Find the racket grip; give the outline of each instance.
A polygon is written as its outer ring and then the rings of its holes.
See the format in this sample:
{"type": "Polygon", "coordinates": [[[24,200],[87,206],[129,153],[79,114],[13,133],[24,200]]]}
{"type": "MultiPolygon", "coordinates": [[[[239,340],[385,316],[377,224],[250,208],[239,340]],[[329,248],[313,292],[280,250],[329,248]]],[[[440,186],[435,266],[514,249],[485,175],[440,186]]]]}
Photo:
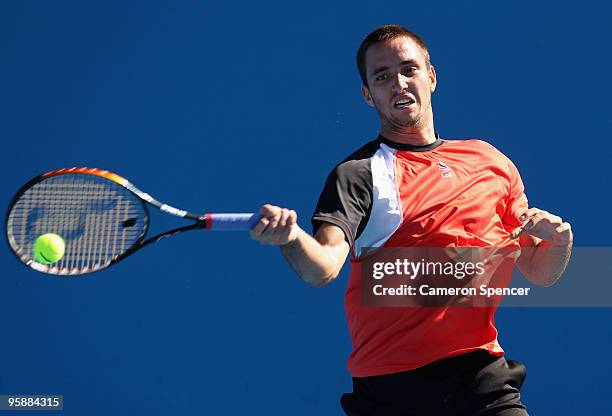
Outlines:
{"type": "Polygon", "coordinates": [[[206,229],[220,231],[248,231],[256,225],[261,218],[261,214],[249,213],[210,213],[205,215],[206,221],[206,229]]]}

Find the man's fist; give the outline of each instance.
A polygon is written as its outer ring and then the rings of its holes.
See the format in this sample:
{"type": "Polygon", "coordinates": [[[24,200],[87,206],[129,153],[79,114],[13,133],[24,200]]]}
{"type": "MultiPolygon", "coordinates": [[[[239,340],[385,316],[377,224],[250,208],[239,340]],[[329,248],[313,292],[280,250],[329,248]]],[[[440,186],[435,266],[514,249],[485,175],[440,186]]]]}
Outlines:
{"type": "Polygon", "coordinates": [[[263,244],[282,246],[293,242],[297,237],[299,230],[297,223],[297,215],[295,211],[267,204],[260,209],[260,213],[262,217],[256,225],[251,229],[250,234],[252,238],[263,244]]]}
{"type": "Polygon", "coordinates": [[[573,238],[570,224],[564,221],[559,217],[537,208],[531,208],[521,215],[520,220],[524,222],[523,225],[515,229],[511,234],[511,238],[517,238],[526,234],[548,241],[555,245],[567,245],[573,238]]]}

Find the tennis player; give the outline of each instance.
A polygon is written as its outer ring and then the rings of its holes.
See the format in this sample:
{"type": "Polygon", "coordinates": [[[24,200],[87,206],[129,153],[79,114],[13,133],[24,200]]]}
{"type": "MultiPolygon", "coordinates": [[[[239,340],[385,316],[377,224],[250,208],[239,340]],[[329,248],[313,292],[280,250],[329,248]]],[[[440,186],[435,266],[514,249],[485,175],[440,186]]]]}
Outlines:
{"type": "Polygon", "coordinates": [[[322,287],[337,277],[348,254],[352,252],[351,273],[345,297],[345,308],[353,347],[347,366],[353,378],[353,392],[342,395],[341,404],[347,415],[499,415],[528,415],[520,397],[520,389],[526,375],[526,368],[517,361],[506,359],[498,342],[494,319],[494,308],[371,308],[361,304],[360,279],[357,270],[363,250],[370,247],[489,247],[532,248],[521,252],[516,265],[533,284],[550,287],[562,274],[570,256],[573,237],[570,224],[543,210],[529,206],[519,172],[510,160],[490,144],[479,140],[445,140],[435,131],[431,97],[437,86],[436,72],[431,63],[427,46],[417,34],[398,26],[384,26],[376,29],[365,38],[358,49],[357,62],[362,82],[362,94],[367,104],[377,111],[380,121],[380,134],[339,163],[328,177],[312,219],[314,238],[298,225],[295,211],[271,205],[261,207],[262,220],[251,230],[252,237],[262,243],[279,246],[288,262],[305,281],[316,287],[322,287]]]}

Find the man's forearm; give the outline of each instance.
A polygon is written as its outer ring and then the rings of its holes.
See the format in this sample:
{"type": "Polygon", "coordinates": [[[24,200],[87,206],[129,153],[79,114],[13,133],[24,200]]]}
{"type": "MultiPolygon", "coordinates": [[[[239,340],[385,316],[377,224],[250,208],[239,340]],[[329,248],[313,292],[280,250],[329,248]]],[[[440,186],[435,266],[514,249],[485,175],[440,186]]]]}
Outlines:
{"type": "Polygon", "coordinates": [[[289,244],[281,246],[281,251],[290,265],[303,280],[315,287],[320,287],[337,277],[342,265],[334,254],[334,248],[324,246],[307,233],[300,229],[297,238],[289,244]]]}
{"type": "Polygon", "coordinates": [[[255,226],[250,231],[251,237],[263,244],[280,246],[283,254],[292,268],[307,282],[313,286],[320,287],[337,277],[344,262],[350,250],[350,247],[344,232],[340,227],[330,223],[324,223],[319,226],[315,238],[309,235],[297,224],[297,215],[295,211],[268,204],[264,204],[260,210],[261,217],[255,226]]]}

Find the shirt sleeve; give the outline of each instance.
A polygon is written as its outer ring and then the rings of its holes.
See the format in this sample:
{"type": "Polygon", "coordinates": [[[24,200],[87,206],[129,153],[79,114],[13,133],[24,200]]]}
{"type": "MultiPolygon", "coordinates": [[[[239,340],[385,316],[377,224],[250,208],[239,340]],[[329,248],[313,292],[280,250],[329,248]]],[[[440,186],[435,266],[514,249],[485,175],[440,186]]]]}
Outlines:
{"type": "Polygon", "coordinates": [[[312,218],[313,236],[323,223],[331,223],[341,228],[349,245],[353,247],[355,241],[365,226],[371,207],[372,196],[371,173],[369,166],[369,159],[346,162],[336,167],[327,178],[324,188],[320,196],[312,218]]]}
{"type": "Polygon", "coordinates": [[[528,200],[525,191],[524,185],[517,169],[513,162],[508,159],[509,169],[510,189],[507,197],[505,211],[502,220],[505,229],[510,232],[523,223],[518,219],[528,208],[528,200]]]}

